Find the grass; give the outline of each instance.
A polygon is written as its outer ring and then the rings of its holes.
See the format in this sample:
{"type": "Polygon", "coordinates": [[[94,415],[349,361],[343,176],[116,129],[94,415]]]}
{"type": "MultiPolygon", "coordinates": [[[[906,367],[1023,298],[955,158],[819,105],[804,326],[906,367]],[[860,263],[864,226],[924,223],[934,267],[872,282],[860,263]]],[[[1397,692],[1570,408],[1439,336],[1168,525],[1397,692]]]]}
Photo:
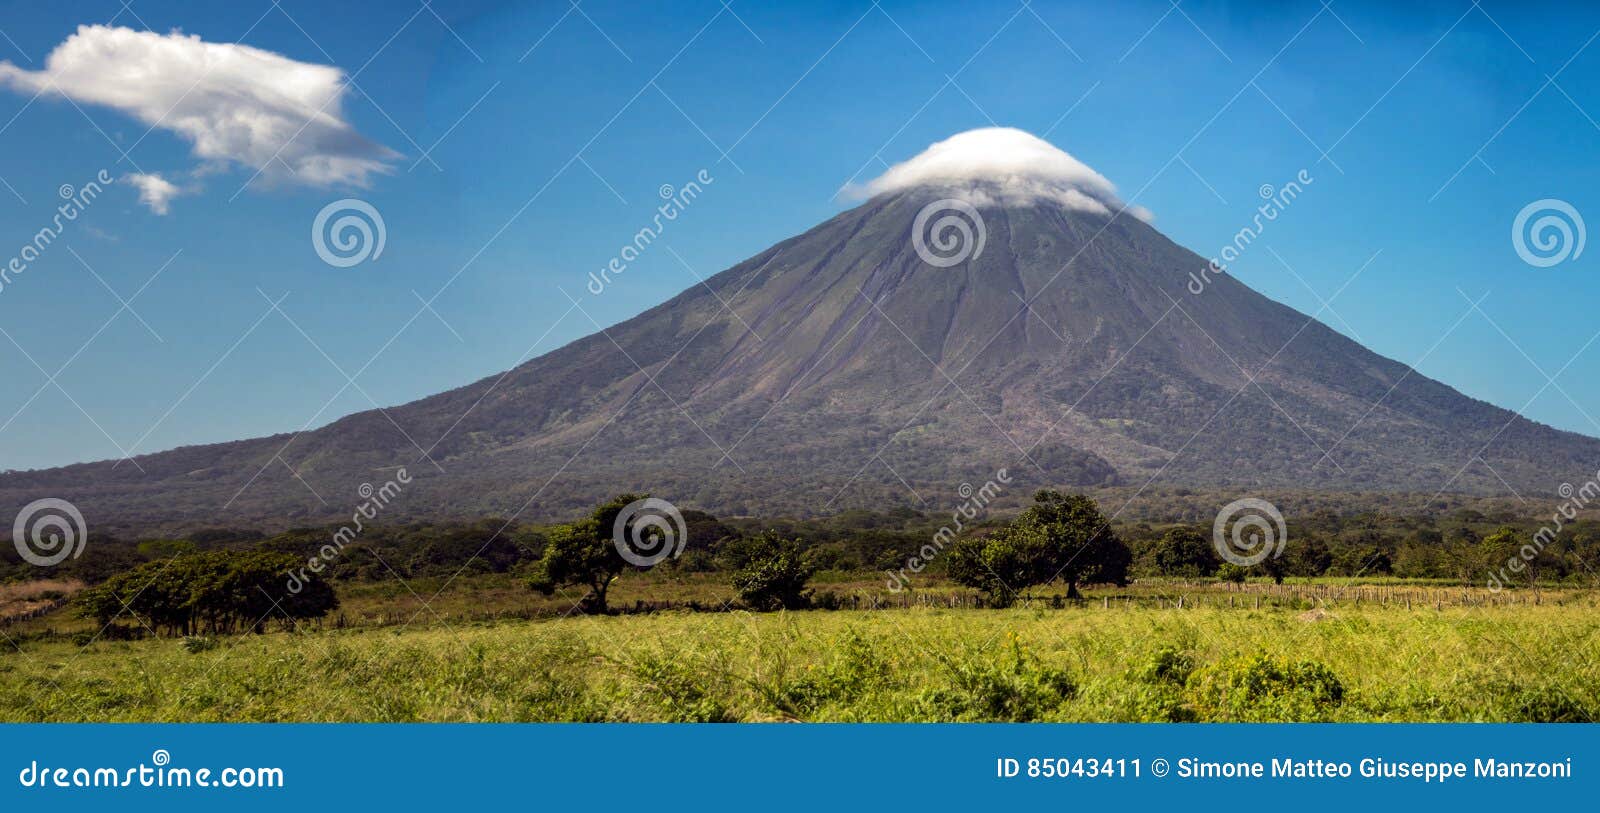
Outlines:
{"type": "Polygon", "coordinates": [[[1157,606],[1096,601],[1078,607],[995,610],[926,608],[761,614],[668,612],[636,615],[485,621],[418,620],[416,625],[270,634],[214,640],[98,641],[85,647],[49,637],[29,640],[0,654],[0,721],[128,721],[925,721],[964,720],[1127,721],[1331,720],[1336,721],[1587,721],[1600,713],[1600,597],[1576,593],[1556,602],[1471,606],[1350,603],[1309,610],[1288,604],[1157,606]]]}

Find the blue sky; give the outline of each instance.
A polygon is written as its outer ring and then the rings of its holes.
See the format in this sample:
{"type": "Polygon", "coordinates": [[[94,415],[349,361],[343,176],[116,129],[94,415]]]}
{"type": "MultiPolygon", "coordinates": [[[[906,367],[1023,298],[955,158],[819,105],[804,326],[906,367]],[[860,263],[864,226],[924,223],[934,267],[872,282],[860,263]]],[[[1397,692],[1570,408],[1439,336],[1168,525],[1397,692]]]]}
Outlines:
{"type": "MultiPolygon", "coordinates": [[[[1548,268],[1521,261],[1510,228],[1523,206],[1548,197],[1599,214],[1600,9],[1555,4],[1432,2],[1397,12],[1384,4],[1322,3],[906,3],[566,3],[172,3],[81,3],[1,2],[0,91],[0,254],[7,260],[53,219],[64,183],[79,189],[103,169],[119,179],[0,293],[0,469],[27,469],[301,429],[362,409],[407,401],[491,375],[595,330],[563,290],[603,324],[623,320],[849,205],[836,192],[963,130],[1000,123],[1041,135],[1105,175],[1174,240],[1210,257],[1251,219],[1262,184],[1280,186],[1305,169],[1316,182],[1230,269],[1244,282],[1328,324],[1467,393],[1560,427],[1599,436],[1600,348],[1585,345],[1596,332],[1595,250],[1548,268]],[[109,103],[29,89],[49,54],[85,24],[242,44],[344,73],[334,121],[319,121],[303,143],[258,170],[237,129],[222,128],[223,146],[200,147],[177,115],[152,128],[130,100],[109,103]],[[387,240],[377,259],[340,269],[318,259],[310,225],[324,205],[357,197],[381,213],[387,240]],[[704,169],[715,181],[603,297],[586,295],[584,283],[651,219],[662,185],[682,186],[704,169]],[[162,176],[177,192],[161,214],[139,199],[131,175],[162,176]],[[375,158],[389,171],[316,178],[310,169],[375,158]]],[[[113,72],[103,65],[78,78],[88,87],[113,72]]]]}

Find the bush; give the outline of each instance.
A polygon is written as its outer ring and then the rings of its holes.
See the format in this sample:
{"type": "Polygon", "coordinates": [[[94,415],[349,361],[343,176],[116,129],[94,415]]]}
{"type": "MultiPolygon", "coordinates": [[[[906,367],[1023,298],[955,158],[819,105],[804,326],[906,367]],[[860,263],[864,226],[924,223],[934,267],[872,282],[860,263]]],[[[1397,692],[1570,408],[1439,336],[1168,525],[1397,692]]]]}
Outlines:
{"type": "Polygon", "coordinates": [[[1008,633],[1010,644],[1003,659],[995,660],[980,655],[960,659],[942,658],[950,679],[949,685],[929,692],[924,698],[935,717],[960,721],[991,721],[1024,722],[1046,719],[1077,696],[1077,685],[1067,671],[1049,666],[1025,651],[1019,638],[1013,633],[1008,633]]]}
{"type": "Polygon", "coordinates": [[[1142,682],[1153,684],[1185,685],[1195,668],[1195,662],[1192,654],[1170,645],[1162,645],[1156,649],[1146,664],[1135,673],[1135,677],[1142,682]]]}
{"type": "Polygon", "coordinates": [[[217,647],[217,639],[204,636],[187,636],[182,639],[181,644],[182,649],[187,653],[194,654],[212,650],[217,647]]]}
{"type": "Polygon", "coordinates": [[[1594,717],[1586,707],[1559,685],[1523,686],[1510,684],[1502,687],[1498,695],[1501,699],[1499,703],[1501,716],[1511,722],[1550,723],[1579,723],[1594,722],[1594,717]]]}
{"type": "Polygon", "coordinates": [[[868,640],[851,628],[821,668],[809,668],[800,676],[791,680],[788,676],[789,664],[787,653],[781,649],[771,656],[774,666],[771,676],[751,683],[760,697],[778,711],[791,718],[812,717],[817,711],[832,705],[846,706],[864,696],[885,686],[890,680],[890,667],[868,640]]]}
{"type": "Polygon", "coordinates": [[[1261,653],[1249,656],[1239,656],[1197,669],[1188,679],[1189,697],[1203,719],[1226,721],[1319,721],[1328,719],[1344,700],[1344,687],[1331,669],[1317,661],[1277,658],[1261,653]]]}
{"type": "Polygon", "coordinates": [[[1189,678],[1195,668],[1195,660],[1190,650],[1182,646],[1162,643],[1143,663],[1128,669],[1129,687],[1127,693],[1117,701],[1116,719],[1128,721],[1171,722],[1188,722],[1196,720],[1196,715],[1183,693],[1189,678]]]}

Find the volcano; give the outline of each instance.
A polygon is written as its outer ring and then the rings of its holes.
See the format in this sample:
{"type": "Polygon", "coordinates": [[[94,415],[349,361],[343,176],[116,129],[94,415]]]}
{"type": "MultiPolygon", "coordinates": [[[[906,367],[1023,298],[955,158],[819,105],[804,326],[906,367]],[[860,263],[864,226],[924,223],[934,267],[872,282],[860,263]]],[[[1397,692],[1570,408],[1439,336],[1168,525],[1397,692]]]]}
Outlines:
{"type": "Polygon", "coordinates": [[[1222,487],[1245,493],[1265,489],[1543,494],[1600,459],[1600,440],[1553,429],[1456,392],[1213,270],[1208,261],[1162,236],[1097,173],[1041,140],[1010,131],[976,131],[944,141],[861,189],[865,202],[730,268],[652,309],[498,375],[405,405],[351,415],[314,431],[167,451],[137,458],[141,468],[104,462],[0,475],[0,509],[43,497],[68,498],[96,525],[133,529],[305,524],[350,517],[349,500],[321,500],[389,479],[403,466],[413,481],[385,509],[387,519],[517,516],[527,520],[566,518],[619,491],[644,491],[716,513],[818,515],[852,508],[935,507],[926,499],[1006,472],[1037,485],[1222,487]]]}

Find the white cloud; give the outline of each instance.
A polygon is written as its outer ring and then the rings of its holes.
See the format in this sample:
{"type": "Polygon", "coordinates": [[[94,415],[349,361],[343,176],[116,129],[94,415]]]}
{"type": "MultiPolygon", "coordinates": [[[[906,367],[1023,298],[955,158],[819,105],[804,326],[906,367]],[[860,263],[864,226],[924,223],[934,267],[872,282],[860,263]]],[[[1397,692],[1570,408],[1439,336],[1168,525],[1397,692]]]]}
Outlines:
{"type": "Polygon", "coordinates": [[[171,199],[181,194],[181,189],[158,174],[130,173],[122,176],[121,180],[130,183],[139,190],[139,201],[157,215],[165,215],[169,213],[171,199]]]}
{"type": "MultiPolygon", "coordinates": [[[[863,198],[920,186],[948,187],[976,205],[1001,202],[1030,202],[1048,199],[1073,209],[1105,214],[1125,208],[1111,182],[1070,154],[1033,135],[1015,128],[991,127],[963,132],[934,144],[915,157],[895,165],[865,185],[847,187],[847,193],[863,198]]],[[[1144,207],[1128,207],[1128,213],[1147,221],[1153,217],[1144,207]]]]}
{"type": "Polygon", "coordinates": [[[192,143],[194,154],[209,165],[242,164],[272,181],[320,186],[338,185],[367,186],[372,173],[386,173],[399,154],[360,135],[341,115],[346,90],[344,72],[337,67],[302,63],[269,51],[243,45],[207,42],[175,31],[164,35],[118,27],[82,26],[48,55],[44,69],[32,72],[0,60],[0,82],[24,93],[61,94],[78,102],[108,106],[133,116],[148,126],[173,131],[192,143]]]}

